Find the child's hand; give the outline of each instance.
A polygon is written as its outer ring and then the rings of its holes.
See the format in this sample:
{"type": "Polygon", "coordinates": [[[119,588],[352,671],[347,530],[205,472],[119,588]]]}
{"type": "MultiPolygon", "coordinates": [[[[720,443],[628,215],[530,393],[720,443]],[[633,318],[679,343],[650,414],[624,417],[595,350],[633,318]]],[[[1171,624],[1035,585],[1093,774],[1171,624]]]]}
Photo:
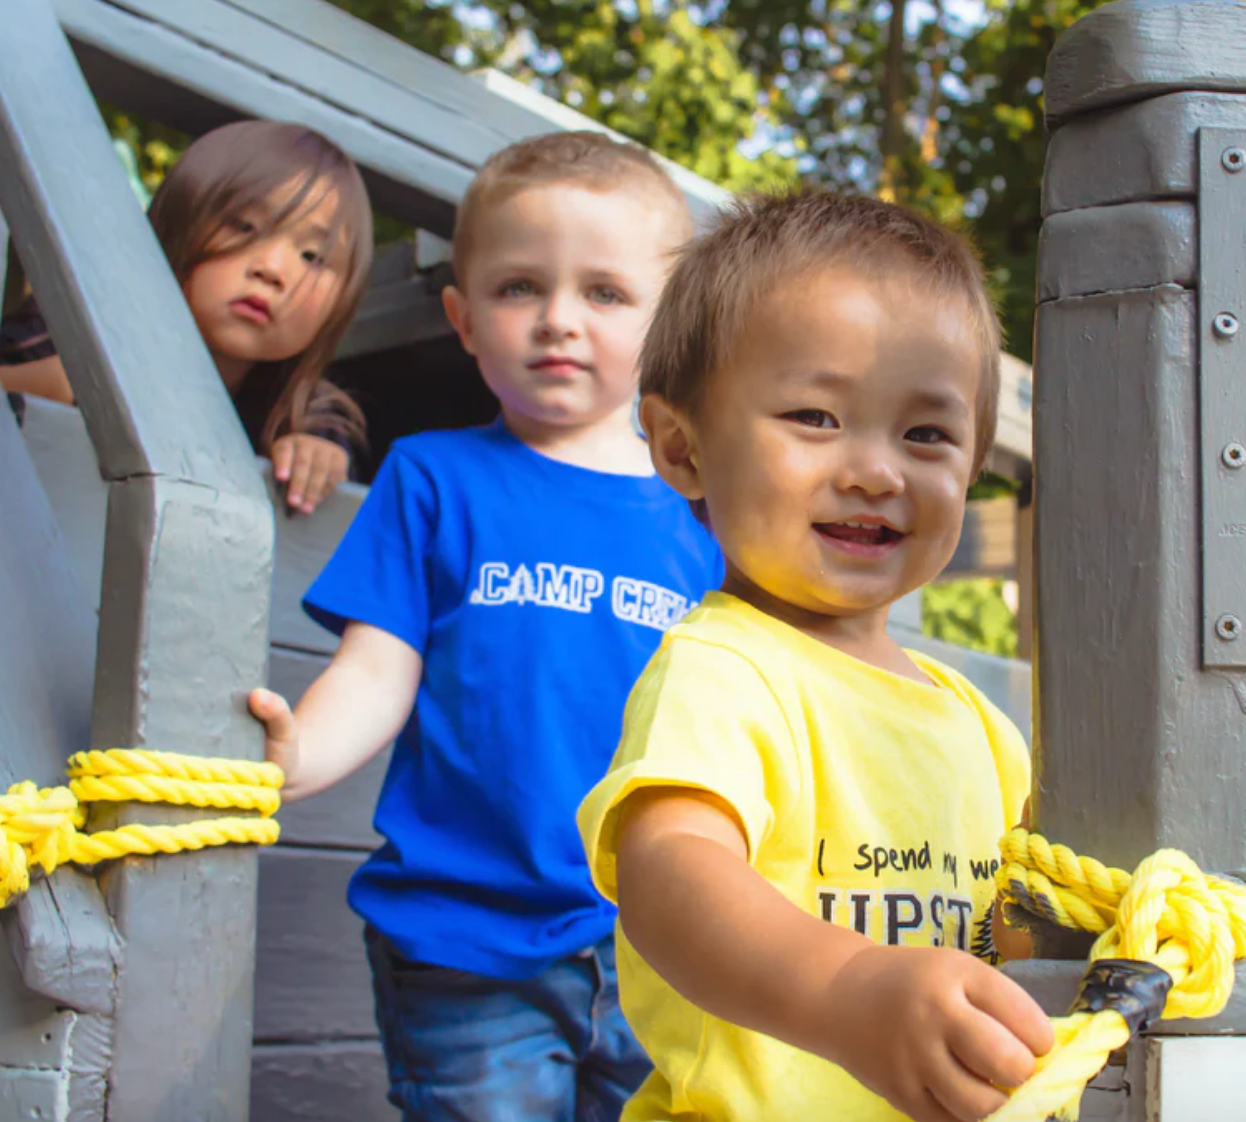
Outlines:
{"type": "Polygon", "coordinates": [[[347,478],[350,462],[349,454],[343,447],[323,438],[306,434],[290,434],[280,438],[272,445],[272,458],[274,477],[278,482],[286,484],[286,502],[291,509],[309,514],[347,478]]]}
{"type": "Polygon", "coordinates": [[[279,766],[289,779],[297,763],[298,755],[298,730],[293,714],[286,700],[274,692],[264,689],[256,689],[251,692],[248,700],[251,714],[264,724],[266,729],[265,756],[266,760],[279,766]]]}
{"type": "Polygon", "coordinates": [[[827,1012],[837,1022],[830,1057],[916,1122],[977,1122],[1004,1104],[1006,1096],[1002,1088],[1015,1089],[1033,1074],[1036,1056],[1044,1054],[1054,1045],[1050,1023],[1032,998],[1007,977],[964,952],[945,948],[872,947],[856,953],[837,973],[827,994],[827,1012]]]}

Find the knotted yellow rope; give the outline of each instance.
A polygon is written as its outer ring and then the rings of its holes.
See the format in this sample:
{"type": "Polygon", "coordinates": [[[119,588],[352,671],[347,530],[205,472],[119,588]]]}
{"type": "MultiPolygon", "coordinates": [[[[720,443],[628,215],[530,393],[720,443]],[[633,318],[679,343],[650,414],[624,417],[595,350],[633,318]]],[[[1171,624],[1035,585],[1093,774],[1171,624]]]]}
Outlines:
{"type": "MultiPolygon", "coordinates": [[[[1133,875],[1105,866],[1019,828],[1004,837],[997,886],[1001,899],[1060,925],[1099,934],[1089,956],[1091,964],[1102,959],[1130,960],[1160,967],[1172,977],[1163,1017],[1210,1017],[1223,1010],[1232,991],[1235,959],[1246,957],[1246,886],[1204,874],[1190,858],[1176,850],[1162,850],[1143,860],[1133,875]]],[[[1111,1053],[1128,1042],[1132,1031],[1120,1011],[1106,1009],[1053,1019],[1057,1045],[1039,1061],[1036,1073],[988,1122],[1042,1122],[1052,1115],[1063,1122],[1076,1122],[1084,1086],[1105,1066],[1111,1053]]]]}
{"type": "Polygon", "coordinates": [[[66,862],[89,865],[125,856],[178,852],[228,844],[273,844],[280,831],[272,816],[280,805],[281,770],[273,764],[194,757],[144,750],[115,749],[77,753],[68,760],[69,786],[41,789],[31,782],[16,783],[0,799],[0,909],[29,889],[31,870],[40,869],[47,875],[66,862]],[[84,834],[87,803],[136,801],[252,811],[259,817],[226,817],[165,826],[128,825],[112,830],[84,834]]]}

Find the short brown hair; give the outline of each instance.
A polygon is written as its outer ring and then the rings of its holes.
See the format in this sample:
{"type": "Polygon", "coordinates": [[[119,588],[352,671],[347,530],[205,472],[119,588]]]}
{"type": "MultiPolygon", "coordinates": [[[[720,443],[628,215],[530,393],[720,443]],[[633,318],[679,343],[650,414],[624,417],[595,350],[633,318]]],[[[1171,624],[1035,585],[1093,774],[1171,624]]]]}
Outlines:
{"type": "Polygon", "coordinates": [[[641,353],[640,393],[657,395],[677,406],[694,413],[709,375],[720,367],[755,306],[779,285],[808,272],[840,265],[874,278],[905,271],[937,293],[963,297],[967,301],[982,348],[974,469],[975,477],[994,442],[998,404],[1001,329],[979,260],[970,242],[957,232],[903,207],[864,196],[803,187],[786,193],[741,198],[725,211],[714,227],[686,249],[668,280],[641,353]]]}
{"type": "Polygon", "coordinates": [[[652,154],[638,145],[621,141],[599,132],[586,130],[543,134],[517,142],[493,154],[479,170],[469,186],[457,210],[453,239],[453,266],[460,285],[464,282],[466,263],[473,247],[472,237],[481,212],[535,185],[577,184],[596,191],[612,191],[626,185],[658,190],[679,227],[677,241],[683,241],[692,234],[692,220],[687,200],[652,154]]]}
{"type": "Polygon", "coordinates": [[[152,199],[148,216],[175,275],[182,285],[201,263],[268,234],[327,196],[336,194],[336,212],[329,235],[330,244],[339,237],[344,241],[345,263],[342,288],[324,324],[305,352],[280,362],[265,363],[248,375],[249,381],[258,375],[280,389],[262,430],[259,451],[266,456],[279,436],[307,431],[308,427],[336,430],[358,447],[366,444],[363,411],[345,392],[322,378],[359,305],[372,261],[372,214],[365,186],[355,163],[337,146],[314,131],[297,124],[267,120],[246,120],[219,127],[196,140],[173,166],[152,199]],[[261,213],[272,194],[290,186],[294,189],[278,213],[271,214],[266,228],[239,235],[229,223],[245,212],[261,213]]]}

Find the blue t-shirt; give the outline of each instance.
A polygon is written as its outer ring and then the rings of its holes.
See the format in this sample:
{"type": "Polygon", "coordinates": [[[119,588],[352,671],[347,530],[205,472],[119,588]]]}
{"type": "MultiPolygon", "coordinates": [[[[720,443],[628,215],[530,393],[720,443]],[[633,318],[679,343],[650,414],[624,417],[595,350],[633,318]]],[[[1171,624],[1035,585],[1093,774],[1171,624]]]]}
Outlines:
{"type": "Polygon", "coordinates": [[[610,934],[615,912],[594,889],[576,826],[577,805],[606,771],[618,741],[626,698],[667,628],[681,618],[723,576],[720,551],[680,498],[658,478],[605,474],[551,460],[522,444],[500,421],[484,428],[421,434],[395,442],[345,538],[303,602],[312,618],[340,633],[348,620],[367,623],[393,634],[422,654],[424,665],[415,713],[396,743],[374,820],[385,842],[353,877],[349,903],[412,960],[507,978],[524,978],[610,934]]]}

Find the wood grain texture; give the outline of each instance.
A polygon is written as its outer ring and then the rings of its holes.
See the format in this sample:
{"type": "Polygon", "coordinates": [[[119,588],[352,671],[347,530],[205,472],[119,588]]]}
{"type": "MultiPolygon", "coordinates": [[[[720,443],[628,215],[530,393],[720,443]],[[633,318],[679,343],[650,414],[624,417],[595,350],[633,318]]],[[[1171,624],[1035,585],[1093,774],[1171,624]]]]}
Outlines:
{"type": "Polygon", "coordinates": [[[1117,0],[1085,15],[1059,40],[1049,59],[1044,89],[1045,110],[1052,129],[1074,115],[1181,90],[1246,92],[1246,3],[1241,0],[1117,0]]]}
{"type": "Polygon", "coordinates": [[[1136,201],[1167,199],[1193,199],[1197,193],[1198,173],[1196,131],[1203,126],[1246,127],[1246,96],[1189,91],[1159,97],[1071,119],[1056,130],[1050,139],[1043,185],[1043,214],[1047,216],[1071,210],[1136,201]]]}
{"type": "Polygon", "coordinates": [[[1040,233],[1039,301],[1172,284],[1193,289],[1198,275],[1198,240],[1194,202],[1134,202],[1067,212],[1047,218],[1040,233]]]}
{"type": "Polygon", "coordinates": [[[271,471],[265,466],[272,502],[279,512],[276,521],[276,579],[274,584],[270,628],[271,641],[275,645],[321,654],[332,654],[338,647],[338,637],[312,620],[301,608],[302,599],[333,553],[367,494],[367,488],[354,484],[343,484],[309,516],[299,515],[288,517],[281,513],[282,501],[271,483],[271,471]]]}
{"type": "Polygon", "coordinates": [[[244,495],[261,494],[242,428],[148,221],[137,204],[76,61],[47,3],[0,0],[0,99],[5,107],[0,119],[0,200],[13,240],[64,360],[105,479],[123,479],[136,474],[165,475],[244,495]]]}
{"type": "Polygon", "coordinates": [[[374,208],[434,232],[450,235],[455,206],[473,175],[470,167],[282,80],[278,73],[280,58],[273,58],[270,66],[257,69],[175,31],[99,0],[55,0],[57,13],[72,41],[82,69],[98,97],[194,134],[243,117],[264,116],[298,122],[331,137],[360,164],[374,208]]]}
{"type": "Polygon", "coordinates": [[[278,847],[261,854],[260,867],[256,975],[255,1039],[259,1042],[299,1042],[366,1038],[376,1035],[370,975],[362,938],[363,923],[346,905],[347,882],[362,862],[361,854],[324,850],[278,847]]]}
{"type": "Polygon", "coordinates": [[[319,1045],[259,1045],[254,1051],[251,1107],[252,1117],[263,1122],[397,1122],[399,1113],[385,1101],[388,1080],[379,1042],[366,1041],[319,1045]]]}
{"type": "Polygon", "coordinates": [[[1182,848],[1210,871],[1246,867],[1246,775],[1240,763],[1246,744],[1246,682],[1240,674],[1199,672],[1198,647],[1201,625],[1197,555],[1198,491],[1194,295],[1175,285],[1148,290],[1050,302],[1039,307],[1036,417],[1037,714],[1034,819],[1044,834],[1107,863],[1130,868],[1160,845],[1182,848]]]}

